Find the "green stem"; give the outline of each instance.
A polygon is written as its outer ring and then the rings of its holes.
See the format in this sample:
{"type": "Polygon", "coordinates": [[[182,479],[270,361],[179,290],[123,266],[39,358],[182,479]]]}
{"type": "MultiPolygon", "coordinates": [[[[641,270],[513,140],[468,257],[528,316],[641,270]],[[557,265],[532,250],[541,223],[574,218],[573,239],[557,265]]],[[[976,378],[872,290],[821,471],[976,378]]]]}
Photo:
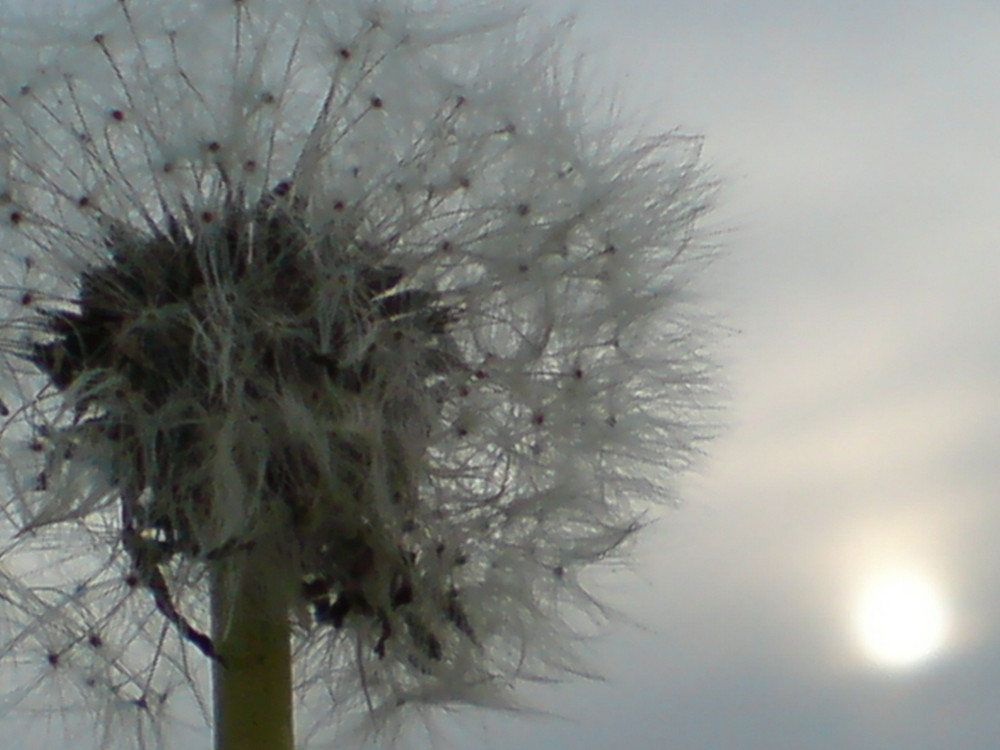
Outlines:
{"type": "Polygon", "coordinates": [[[220,659],[212,665],[215,708],[215,750],[294,750],[290,630],[286,589],[275,579],[274,570],[281,565],[276,557],[257,550],[244,554],[238,554],[219,562],[212,579],[213,634],[215,647],[220,659]]]}

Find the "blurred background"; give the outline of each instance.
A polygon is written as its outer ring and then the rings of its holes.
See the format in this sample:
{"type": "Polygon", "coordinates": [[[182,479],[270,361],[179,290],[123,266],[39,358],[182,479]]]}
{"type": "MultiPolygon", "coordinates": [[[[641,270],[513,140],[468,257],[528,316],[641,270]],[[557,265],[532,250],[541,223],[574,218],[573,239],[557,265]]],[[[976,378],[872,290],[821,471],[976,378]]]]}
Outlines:
{"type": "Polygon", "coordinates": [[[705,135],[705,157],[724,186],[713,222],[727,251],[705,291],[735,332],[721,347],[728,383],[728,426],[694,474],[684,479],[684,507],[667,513],[641,543],[636,570],[602,578],[602,587],[632,619],[591,649],[606,682],[565,685],[539,694],[539,705],[564,718],[551,721],[504,717],[485,719],[488,749],[636,750],[979,750],[1000,746],[1000,281],[1000,43],[1000,4],[990,1],[580,0],[571,6],[551,0],[552,9],[576,9],[576,40],[609,81],[619,81],[622,102],[647,114],[650,126],[705,135]]]}

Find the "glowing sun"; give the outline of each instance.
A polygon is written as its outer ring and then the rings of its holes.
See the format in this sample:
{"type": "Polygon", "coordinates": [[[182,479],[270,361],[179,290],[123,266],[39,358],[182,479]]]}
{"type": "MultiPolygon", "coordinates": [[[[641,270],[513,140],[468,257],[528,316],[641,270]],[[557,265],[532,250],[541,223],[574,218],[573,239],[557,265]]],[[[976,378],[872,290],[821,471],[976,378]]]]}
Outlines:
{"type": "Polygon", "coordinates": [[[856,627],[863,648],[871,659],[882,666],[899,668],[914,665],[933,655],[943,645],[948,627],[948,614],[942,598],[929,581],[913,573],[895,572],[872,579],[862,593],[856,614],[856,627]]]}

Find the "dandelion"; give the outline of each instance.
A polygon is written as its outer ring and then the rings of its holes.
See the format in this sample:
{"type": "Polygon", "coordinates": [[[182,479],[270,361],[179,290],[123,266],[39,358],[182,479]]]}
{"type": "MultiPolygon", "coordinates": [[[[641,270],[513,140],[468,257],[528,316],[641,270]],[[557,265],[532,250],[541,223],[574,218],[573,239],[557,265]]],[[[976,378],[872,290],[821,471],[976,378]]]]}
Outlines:
{"type": "Polygon", "coordinates": [[[362,715],[375,726],[436,704],[515,705],[511,689],[520,680],[550,680],[578,668],[573,646],[602,611],[580,579],[587,566],[614,558],[637,531],[649,502],[671,498],[672,482],[702,436],[701,396],[706,387],[700,324],[685,290],[706,256],[698,224],[712,193],[698,165],[698,141],[671,134],[643,140],[589,120],[575,90],[561,82],[558,33],[532,37],[516,14],[467,8],[449,12],[396,1],[102,0],[58,19],[12,21],[0,48],[0,292],[3,310],[0,438],[5,481],[0,554],[0,662],[10,710],[33,711],[49,700],[67,716],[100,723],[105,745],[131,725],[141,744],[156,744],[161,723],[190,703],[215,725],[218,748],[292,747],[292,693],[306,703],[326,702],[324,717],[362,715]]]}

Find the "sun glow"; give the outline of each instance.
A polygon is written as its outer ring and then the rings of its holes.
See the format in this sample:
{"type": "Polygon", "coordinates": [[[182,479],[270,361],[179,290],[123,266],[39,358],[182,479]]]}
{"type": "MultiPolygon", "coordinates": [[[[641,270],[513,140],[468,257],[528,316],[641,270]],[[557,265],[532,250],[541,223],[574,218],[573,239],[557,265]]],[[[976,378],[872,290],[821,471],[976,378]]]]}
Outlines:
{"type": "Polygon", "coordinates": [[[939,593],[928,579],[910,571],[898,571],[874,577],[863,590],[856,611],[856,628],[863,649],[872,660],[882,666],[896,668],[911,666],[926,660],[939,650],[946,638],[949,618],[946,607],[939,593]]]}

